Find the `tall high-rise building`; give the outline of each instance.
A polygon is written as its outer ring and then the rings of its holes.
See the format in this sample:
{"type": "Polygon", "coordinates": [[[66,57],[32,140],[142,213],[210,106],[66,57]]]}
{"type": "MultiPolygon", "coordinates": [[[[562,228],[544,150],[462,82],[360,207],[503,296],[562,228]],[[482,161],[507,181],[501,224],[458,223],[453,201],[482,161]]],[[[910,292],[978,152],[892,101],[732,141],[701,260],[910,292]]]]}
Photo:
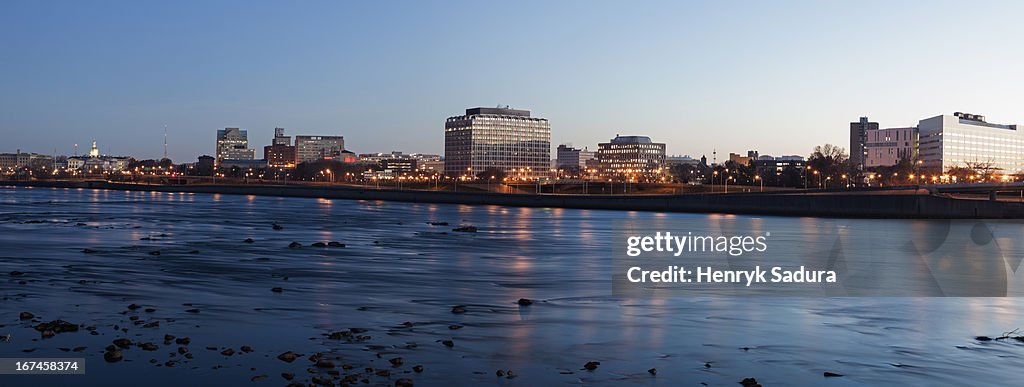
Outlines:
{"type": "Polygon", "coordinates": [[[666,143],[655,143],[647,136],[617,136],[609,142],[598,144],[598,150],[596,156],[602,174],[611,177],[645,178],[650,179],[663,172],[666,156],[666,143]]]}
{"type": "Polygon", "coordinates": [[[255,157],[255,151],[248,148],[247,131],[236,128],[225,128],[217,131],[217,138],[216,159],[218,166],[224,159],[239,160],[253,160],[255,157]]]}
{"type": "Polygon", "coordinates": [[[296,162],[298,163],[337,159],[341,160],[342,154],[345,150],[344,140],[343,136],[320,136],[300,135],[295,137],[295,142],[296,162]]]}
{"type": "Polygon", "coordinates": [[[531,117],[530,111],[511,109],[507,107],[485,108],[481,107],[466,109],[465,115],[449,117],[445,123],[445,174],[453,177],[472,176],[489,169],[498,169],[511,176],[527,178],[538,178],[547,175],[550,167],[550,145],[551,131],[549,122],[546,118],[531,117]]]}
{"type": "Polygon", "coordinates": [[[878,122],[869,122],[868,117],[860,117],[859,122],[850,122],[850,161],[853,166],[858,169],[862,169],[864,165],[864,161],[867,156],[865,145],[867,141],[867,132],[871,130],[878,130],[879,126],[878,122]]]}
{"type": "Polygon", "coordinates": [[[958,112],[951,115],[942,115],[920,120],[918,126],[920,141],[919,157],[922,169],[934,173],[943,173],[954,167],[960,167],[972,169],[983,169],[1001,174],[1015,174],[1024,172],[1024,137],[1018,125],[996,124],[987,122],[984,116],[958,112]]]}

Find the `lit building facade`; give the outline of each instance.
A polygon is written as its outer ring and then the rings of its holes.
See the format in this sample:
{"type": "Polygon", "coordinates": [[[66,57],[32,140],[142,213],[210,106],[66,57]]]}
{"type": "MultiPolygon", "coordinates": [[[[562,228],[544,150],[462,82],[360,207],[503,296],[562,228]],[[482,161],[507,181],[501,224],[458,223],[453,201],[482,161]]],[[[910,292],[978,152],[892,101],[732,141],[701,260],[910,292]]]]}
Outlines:
{"type": "Polygon", "coordinates": [[[341,161],[345,147],[343,136],[320,136],[300,135],[295,137],[295,142],[296,162],[299,163],[338,159],[341,161]]]}
{"type": "Polygon", "coordinates": [[[865,157],[863,163],[864,167],[896,166],[901,160],[915,161],[918,155],[919,141],[918,131],[916,127],[906,127],[904,128],[889,128],[866,131],[866,141],[863,147],[865,157]]]}
{"type": "Polygon", "coordinates": [[[551,129],[547,119],[535,117],[531,117],[530,111],[505,108],[481,108],[466,109],[465,115],[449,117],[445,124],[445,151],[444,164],[445,174],[452,177],[472,176],[489,169],[498,169],[510,176],[534,179],[547,176],[550,165],[550,147],[551,129]]]}
{"type": "Polygon", "coordinates": [[[226,128],[217,130],[217,138],[216,159],[218,166],[224,159],[241,160],[253,160],[255,157],[255,151],[248,148],[247,131],[236,128],[226,128]]]}
{"type": "Polygon", "coordinates": [[[666,145],[662,143],[655,143],[647,136],[617,136],[609,142],[599,144],[596,157],[601,173],[608,177],[634,176],[650,178],[663,172],[666,158],[666,145]]]}
{"type": "Polygon", "coordinates": [[[280,168],[290,168],[296,166],[296,147],[291,144],[291,138],[285,135],[285,128],[275,128],[274,137],[271,145],[264,147],[264,157],[269,167],[280,168]]]}
{"type": "Polygon", "coordinates": [[[124,170],[130,162],[130,157],[109,156],[101,154],[96,141],[94,139],[88,156],[72,156],[67,159],[67,168],[75,170],[81,170],[87,173],[100,173],[124,170]]]}
{"type": "Polygon", "coordinates": [[[918,127],[920,142],[919,156],[922,170],[934,173],[943,173],[954,167],[961,167],[975,169],[982,165],[994,172],[1005,174],[1024,173],[1024,136],[1017,125],[987,123],[984,116],[958,112],[951,115],[942,115],[920,120],[918,127]]]}

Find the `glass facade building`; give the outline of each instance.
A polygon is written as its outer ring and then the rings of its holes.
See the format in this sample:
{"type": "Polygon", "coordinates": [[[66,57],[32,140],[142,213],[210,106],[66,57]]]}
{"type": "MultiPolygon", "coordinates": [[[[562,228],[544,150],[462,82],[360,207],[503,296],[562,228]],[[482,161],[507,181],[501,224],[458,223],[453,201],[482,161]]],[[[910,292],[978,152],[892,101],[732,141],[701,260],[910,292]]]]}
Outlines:
{"type": "Polygon", "coordinates": [[[503,171],[508,177],[533,179],[547,176],[550,168],[550,144],[551,132],[548,120],[543,118],[531,117],[530,112],[526,110],[511,109],[507,108],[468,108],[465,115],[449,117],[445,124],[445,175],[452,177],[472,176],[489,169],[497,169],[503,171]]]}
{"type": "Polygon", "coordinates": [[[224,160],[228,159],[235,160],[253,160],[255,157],[255,151],[248,148],[247,131],[236,128],[225,128],[217,131],[217,137],[216,160],[218,166],[224,160]]]}
{"type": "Polygon", "coordinates": [[[987,123],[984,116],[957,112],[953,115],[942,115],[919,121],[918,129],[920,138],[919,155],[922,169],[934,173],[943,173],[954,167],[978,169],[982,166],[1002,174],[1014,174],[1024,172],[1024,137],[1016,125],[1010,125],[987,123]]]}

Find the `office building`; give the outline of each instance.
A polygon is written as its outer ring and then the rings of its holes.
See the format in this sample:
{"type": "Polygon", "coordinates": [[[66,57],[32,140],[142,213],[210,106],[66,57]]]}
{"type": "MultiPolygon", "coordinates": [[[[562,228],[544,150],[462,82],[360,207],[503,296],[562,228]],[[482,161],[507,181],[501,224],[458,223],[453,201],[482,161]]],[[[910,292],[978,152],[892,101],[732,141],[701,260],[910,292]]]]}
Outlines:
{"type": "Polygon", "coordinates": [[[857,169],[863,169],[865,160],[867,156],[865,145],[867,141],[867,131],[878,130],[880,125],[876,122],[870,122],[867,117],[860,117],[859,122],[850,122],[850,162],[853,167],[857,169]]]}
{"type": "Polygon", "coordinates": [[[753,162],[758,175],[766,175],[773,174],[778,175],[788,168],[792,168],[797,171],[801,171],[807,166],[805,157],[794,155],[775,157],[768,155],[761,155],[753,162]]]}
{"type": "Polygon", "coordinates": [[[586,169],[587,161],[595,158],[595,153],[586,148],[580,149],[564,144],[557,147],[556,152],[556,161],[555,168],[567,174],[579,174],[582,170],[586,169]]]}
{"type": "Polygon", "coordinates": [[[643,177],[649,179],[663,172],[666,158],[666,145],[662,143],[654,143],[648,136],[617,136],[609,142],[599,144],[596,157],[601,173],[607,177],[616,178],[614,177],[637,178],[643,177]]]}
{"type": "Polygon", "coordinates": [[[333,160],[344,161],[342,155],[345,150],[344,140],[343,136],[322,136],[300,135],[295,137],[296,163],[313,162],[323,160],[333,160]]]}
{"type": "Polygon", "coordinates": [[[291,144],[291,137],[284,135],[284,128],[275,128],[275,134],[271,145],[264,147],[264,158],[267,162],[268,166],[276,168],[290,168],[296,166],[296,147],[291,144]]]}
{"type": "Polygon", "coordinates": [[[218,165],[225,159],[240,160],[253,160],[255,157],[255,151],[248,148],[247,131],[236,128],[225,128],[217,131],[217,139],[216,158],[218,165]]]}
{"type": "Polygon", "coordinates": [[[865,157],[863,167],[880,167],[897,165],[903,160],[910,162],[916,161],[919,144],[918,131],[916,127],[906,127],[902,128],[889,128],[866,131],[866,141],[863,148],[865,157]]]}
{"type": "Polygon", "coordinates": [[[550,145],[551,131],[548,119],[532,117],[530,111],[513,109],[507,107],[489,108],[466,108],[465,115],[449,117],[445,123],[445,174],[452,177],[472,176],[489,169],[501,170],[509,176],[516,178],[536,179],[547,176],[550,165],[550,145]]]}
{"type": "Polygon", "coordinates": [[[918,126],[920,147],[919,154],[922,170],[932,173],[943,173],[954,167],[962,167],[976,170],[981,169],[1002,174],[1015,174],[1024,172],[1024,138],[1018,125],[988,123],[984,116],[958,112],[951,115],[942,115],[920,120],[918,126]]]}

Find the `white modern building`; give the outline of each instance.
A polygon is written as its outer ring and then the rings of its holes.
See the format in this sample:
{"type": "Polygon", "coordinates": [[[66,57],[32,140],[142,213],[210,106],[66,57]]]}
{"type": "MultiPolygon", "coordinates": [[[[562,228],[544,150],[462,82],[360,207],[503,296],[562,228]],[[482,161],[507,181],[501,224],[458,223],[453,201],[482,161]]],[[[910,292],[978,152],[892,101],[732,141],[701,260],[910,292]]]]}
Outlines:
{"type": "Polygon", "coordinates": [[[551,128],[546,118],[531,117],[530,111],[513,109],[506,107],[486,108],[481,107],[466,109],[465,115],[449,117],[445,123],[445,149],[444,162],[445,174],[452,177],[472,176],[489,169],[501,170],[511,177],[532,178],[546,177],[551,166],[550,149],[551,128]]]}
{"type": "Polygon", "coordinates": [[[865,131],[866,141],[863,146],[864,167],[895,166],[902,160],[914,161],[918,155],[919,138],[917,127],[905,127],[903,128],[890,128],[870,130],[865,131]]]}
{"type": "Polygon", "coordinates": [[[1024,172],[1024,136],[1016,125],[987,123],[984,116],[958,112],[951,115],[942,115],[920,120],[918,127],[920,138],[919,156],[922,170],[938,173],[947,172],[950,168],[959,167],[977,169],[982,167],[1003,174],[1015,174],[1024,172]]]}

